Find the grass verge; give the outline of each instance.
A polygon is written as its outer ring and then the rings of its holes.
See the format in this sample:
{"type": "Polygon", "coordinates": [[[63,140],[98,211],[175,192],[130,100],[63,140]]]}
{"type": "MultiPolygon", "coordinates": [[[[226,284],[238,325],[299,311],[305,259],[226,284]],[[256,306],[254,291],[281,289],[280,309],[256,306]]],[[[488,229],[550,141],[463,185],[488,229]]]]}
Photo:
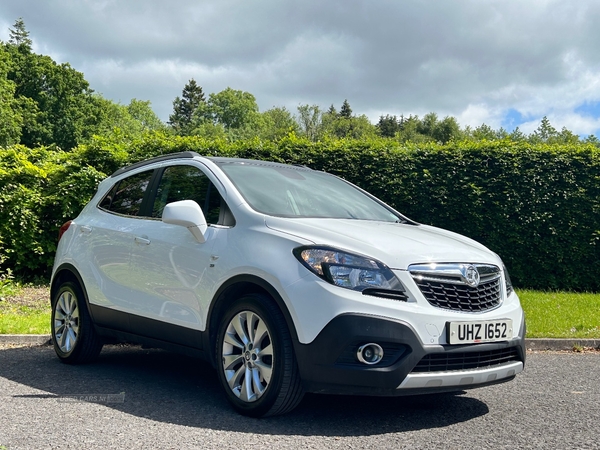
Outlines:
{"type": "Polygon", "coordinates": [[[49,290],[48,286],[37,286],[27,285],[23,286],[15,283],[9,287],[0,289],[0,334],[50,334],[50,321],[51,311],[49,297],[49,290]]]}
{"type": "Polygon", "coordinates": [[[600,339],[600,294],[561,292],[545,292],[526,290],[517,290],[524,310],[526,314],[527,332],[527,337],[534,338],[561,338],[584,339],[600,339]]]}
{"type": "MultiPolygon", "coordinates": [[[[560,292],[547,292],[527,290],[516,290],[519,296],[526,315],[527,329],[527,337],[534,338],[600,339],[600,294],[560,292]]],[[[24,286],[16,283],[4,288],[0,288],[0,334],[50,334],[50,307],[48,286],[24,286]]]]}

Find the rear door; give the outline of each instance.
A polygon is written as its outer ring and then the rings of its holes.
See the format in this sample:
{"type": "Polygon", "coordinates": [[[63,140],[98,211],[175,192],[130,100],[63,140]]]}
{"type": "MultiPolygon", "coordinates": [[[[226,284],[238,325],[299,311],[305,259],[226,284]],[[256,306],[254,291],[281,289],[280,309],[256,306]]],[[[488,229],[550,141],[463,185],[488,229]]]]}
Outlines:
{"type": "Polygon", "coordinates": [[[76,251],[81,254],[77,257],[86,263],[87,267],[83,270],[90,303],[104,308],[93,308],[96,321],[100,324],[124,330],[128,328],[127,315],[118,313],[136,310],[136,300],[133,289],[130,264],[134,242],[133,225],[141,220],[142,208],[154,175],[154,170],[147,170],[124,178],[116,183],[97,205],[97,209],[79,229],[79,242],[76,251]]]}

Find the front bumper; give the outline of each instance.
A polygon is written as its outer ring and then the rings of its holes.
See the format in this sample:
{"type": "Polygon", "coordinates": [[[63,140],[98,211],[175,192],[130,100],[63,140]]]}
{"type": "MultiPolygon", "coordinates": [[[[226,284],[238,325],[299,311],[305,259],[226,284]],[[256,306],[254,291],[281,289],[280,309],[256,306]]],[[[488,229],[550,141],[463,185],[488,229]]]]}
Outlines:
{"type": "Polygon", "coordinates": [[[359,314],[343,314],[333,319],[310,344],[295,343],[295,348],[299,369],[306,392],[395,396],[448,391],[458,391],[511,380],[515,375],[523,370],[526,357],[524,337],[526,325],[523,321],[517,338],[503,342],[462,345],[423,345],[416,332],[409,324],[399,320],[359,314]],[[367,343],[377,343],[384,349],[384,358],[380,363],[371,366],[360,363],[356,357],[358,347],[367,343]]]}

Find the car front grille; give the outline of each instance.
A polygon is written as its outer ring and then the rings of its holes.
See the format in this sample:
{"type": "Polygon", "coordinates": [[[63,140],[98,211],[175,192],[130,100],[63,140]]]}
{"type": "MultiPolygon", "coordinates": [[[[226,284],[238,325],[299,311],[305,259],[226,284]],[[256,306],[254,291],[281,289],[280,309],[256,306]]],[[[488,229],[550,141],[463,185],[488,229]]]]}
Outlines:
{"type": "Polygon", "coordinates": [[[478,264],[440,264],[436,265],[413,265],[408,268],[415,282],[426,299],[431,305],[438,308],[464,312],[482,312],[498,307],[501,302],[501,281],[500,270],[497,266],[478,264]],[[478,286],[469,286],[463,274],[465,267],[475,268],[480,278],[478,286]]]}
{"type": "Polygon", "coordinates": [[[414,373],[419,373],[442,372],[486,368],[497,366],[511,362],[517,361],[521,361],[518,350],[514,347],[504,349],[474,352],[460,352],[434,353],[426,355],[415,367],[412,371],[414,373]]]}
{"type": "Polygon", "coordinates": [[[430,304],[439,308],[461,311],[476,312],[488,310],[498,306],[500,302],[500,280],[498,279],[488,283],[482,284],[475,288],[470,287],[431,281],[417,282],[417,284],[423,294],[430,304]]]}

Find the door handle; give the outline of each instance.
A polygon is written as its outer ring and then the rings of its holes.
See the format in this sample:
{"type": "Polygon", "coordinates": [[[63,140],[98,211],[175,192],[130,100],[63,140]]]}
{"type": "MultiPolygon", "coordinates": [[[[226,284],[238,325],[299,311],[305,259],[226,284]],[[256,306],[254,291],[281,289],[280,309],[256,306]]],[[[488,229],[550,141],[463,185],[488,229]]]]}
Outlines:
{"type": "Polygon", "coordinates": [[[139,244],[148,245],[149,245],[151,241],[146,237],[137,237],[137,235],[134,239],[135,243],[139,244]]]}
{"type": "Polygon", "coordinates": [[[85,234],[90,234],[92,232],[92,228],[89,226],[84,225],[80,227],[81,232],[85,234]]]}

